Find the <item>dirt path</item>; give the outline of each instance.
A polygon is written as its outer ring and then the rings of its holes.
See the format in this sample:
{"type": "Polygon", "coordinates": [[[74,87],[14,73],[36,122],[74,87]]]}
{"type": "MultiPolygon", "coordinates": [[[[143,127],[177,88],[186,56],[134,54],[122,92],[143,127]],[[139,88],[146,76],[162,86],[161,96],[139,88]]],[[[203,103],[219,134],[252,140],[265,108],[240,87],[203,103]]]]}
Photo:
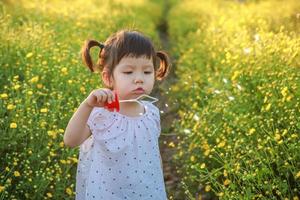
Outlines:
{"type": "Polygon", "coordinates": [[[154,94],[159,100],[156,105],[161,109],[161,120],[162,132],[160,138],[160,149],[163,162],[164,177],[167,189],[168,195],[170,199],[183,199],[179,197],[180,193],[179,186],[180,181],[179,176],[176,172],[175,164],[172,159],[173,154],[175,149],[170,147],[169,144],[171,142],[177,144],[177,134],[173,132],[172,124],[175,119],[178,118],[176,110],[178,105],[171,103],[170,97],[168,95],[168,91],[171,85],[177,81],[177,78],[174,72],[176,67],[175,61],[169,51],[170,47],[169,44],[168,29],[168,25],[166,20],[166,16],[168,12],[169,6],[168,1],[165,1],[164,12],[163,10],[164,15],[161,20],[159,25],[157,27],[161,41],[162,45],[162,50],[164,50],[169,54],[172,64],[170,72],[168,78],[160,84],[154,88],[154,94]]]}

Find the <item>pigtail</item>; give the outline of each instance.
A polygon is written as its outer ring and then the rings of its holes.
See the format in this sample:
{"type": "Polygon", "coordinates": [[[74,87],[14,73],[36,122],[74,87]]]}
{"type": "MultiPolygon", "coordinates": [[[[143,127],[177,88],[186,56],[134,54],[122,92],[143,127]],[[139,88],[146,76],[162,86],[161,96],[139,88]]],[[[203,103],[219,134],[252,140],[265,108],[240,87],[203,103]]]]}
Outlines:
{"type": "Polygon", "coordinates": [[[90,49],[95,46],[96,46],[100,47],[99,58],[100,60],[101,58],[101,52],[104,47],[104,45],[99,42],[95,40],[86,40],[84,45],[82,46],[81,53],[82,59],[84,64],[89,68],[91,72],[94,72],[98,65],[94,66],[92,59],[90,55],[90,49]]]}
{"type": "Polygon", "coordinates": [[[156,54],[157,58],[158,56],[160,60],[160,64],[159,67],[156,71],[156,76],[157,80],[161,80],[165,78],[168,74],[170,70],[170,62],[169,57],[165,52],[161,51],[157,51],[156,54]]]}

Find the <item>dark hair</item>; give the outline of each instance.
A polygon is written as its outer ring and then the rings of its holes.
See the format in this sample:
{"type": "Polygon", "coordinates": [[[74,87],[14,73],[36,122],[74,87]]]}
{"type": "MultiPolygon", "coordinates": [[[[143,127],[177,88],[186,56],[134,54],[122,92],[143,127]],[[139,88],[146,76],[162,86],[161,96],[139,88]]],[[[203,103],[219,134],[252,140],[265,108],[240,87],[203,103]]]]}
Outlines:
{"type": "Polygon", "coordinates": [[[84,64],[89,68],[91,72],[98,70],[102,71],[106,68],[111,76],[115,67],[120,61],[124,56],[129,56],[136,57],[145,56],[150,59],[152,57],[153,64],[155,71],[155,78],[161,81],[168,75],[170,67],[170,60],[168,54],[162,51],[155,51],[151,40],[140,32],[135,30],[132,31],[128,30],[120,30],[109,37],[103,44],[95,40],[86,40],[84,45],[83,45],[81,53],[84,64]],[[97,62],[94,66],[92,59],[90,55],[90,49],[95,46],[98,46],[100,49],[97,62]],[[160,60],[159,68],[156,66],[157,56],[160,60]]]}

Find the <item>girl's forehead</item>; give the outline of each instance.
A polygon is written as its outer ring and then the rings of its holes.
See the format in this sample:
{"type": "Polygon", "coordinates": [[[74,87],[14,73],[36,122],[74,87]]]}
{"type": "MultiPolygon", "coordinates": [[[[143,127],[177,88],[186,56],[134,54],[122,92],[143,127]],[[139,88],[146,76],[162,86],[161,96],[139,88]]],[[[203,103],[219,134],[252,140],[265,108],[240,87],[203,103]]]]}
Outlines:
{"type": "Polygon", "coordinates": [[[139,57],[135,58],[137,57],[131,57],[125,56],[127,57],[123,57],[120,61],[118,65],[123,67],[132,66],[130,67],[139,66],[145,67],[149,66],[152,67],[153,65],[152,58],[148,58],[144,56],[139,57]]]}

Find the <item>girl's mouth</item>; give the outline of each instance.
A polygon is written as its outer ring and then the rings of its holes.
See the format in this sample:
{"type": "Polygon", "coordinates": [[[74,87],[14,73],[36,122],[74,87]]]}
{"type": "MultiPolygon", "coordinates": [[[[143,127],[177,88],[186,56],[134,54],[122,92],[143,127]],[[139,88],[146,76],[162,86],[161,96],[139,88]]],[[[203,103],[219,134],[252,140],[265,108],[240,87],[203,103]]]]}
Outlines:
{"type": "Polygon", "coordinates": [[[143,88],[138,88],[132,91],[135,93],[136,93],[140,94],[145,92],[143,88]]]}

